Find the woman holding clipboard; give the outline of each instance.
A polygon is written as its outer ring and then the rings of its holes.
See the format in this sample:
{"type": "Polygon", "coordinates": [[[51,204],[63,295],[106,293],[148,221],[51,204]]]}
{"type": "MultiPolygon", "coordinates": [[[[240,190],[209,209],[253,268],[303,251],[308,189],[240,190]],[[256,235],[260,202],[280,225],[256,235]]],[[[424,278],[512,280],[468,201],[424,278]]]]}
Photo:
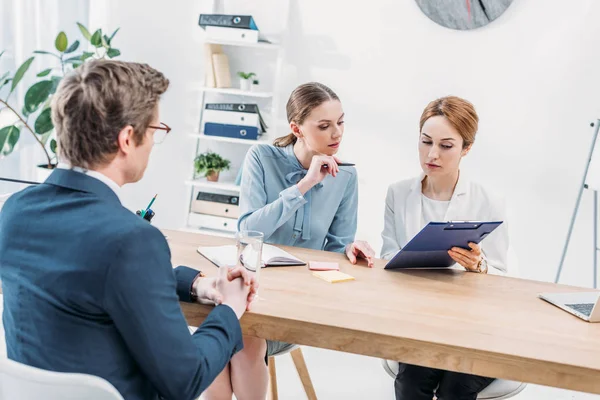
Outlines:
{"type": "MultiPolygon", "coordinates": [[[[288,121],[292,132],[286,136],[276,139],[273,145],[261,144],[253,146],[247,153],[243,169],[240,196],[240,216],[238,220],[238,230],[252,230],[262,232],[267,243],[344,253],[354,265],[358,258],[365,258],[368,266],[372,267],[375,253],[367,242],[355,240],[357,224],[358,193],[357,174],[353,166],[344,165],[336,156],[342,141],[344,130],[344,112],[338,96],[327,86],[314,82],[301,85],[292,92],[286,108],[288,121]]],[[[244,336],[244,349],[235,355],[229,364],[202,396],[206,399],[231,399],[234,392],[237,399],[265,399],[268,385],[268,371],[265,361],[266,357],[285,352],[294,345],[285,343],[244,336]]]]}
{"type": "MultiPolygon", "coordinates": [[[[420,120],[419,157],[423,172],[418,177],[394,183],[389,186],[386,200],[381,258],[390,259],[430,222],[459,221],[506,221],[504,204],[481,185],[468,180],[460,169],[460,162],[472,148],[478,128],[478,116],[472,104],[461,98],[450,96],[432,101],[424,110],[420,120]]],[[[435,391],[439,399],[476,399],[478,393],[492,382],[493,378],[481,377],[400,363],[399,372],[395,381],[396,398],[404,400],[431,400],[435,391]]],[[[455,262],[469,272],[503,274],[507,272],[506,263],[508,248],[508,233],[505,222],[490,234],[481,245],[470,243],[470,249],[455,248],[449,249],[449,254],[455,262]]]]}

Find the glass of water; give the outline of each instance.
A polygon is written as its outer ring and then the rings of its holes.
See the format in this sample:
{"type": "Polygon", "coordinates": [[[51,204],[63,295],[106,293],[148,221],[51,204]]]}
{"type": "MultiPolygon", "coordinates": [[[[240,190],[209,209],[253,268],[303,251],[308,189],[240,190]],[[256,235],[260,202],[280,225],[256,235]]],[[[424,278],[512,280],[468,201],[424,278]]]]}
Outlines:
{"type": "MultiPolygon", "coordinates": [[[[257,284],[259,283],[261,270],[263,266],[262,257],[262,252],[264,239],[264,235],[262,232],[245,230],[236,233],[237,262],[237,266],[243,266],[254,278],[257,284]]],[[[258,300],[258,292],[254,298],[258,300]]]]}

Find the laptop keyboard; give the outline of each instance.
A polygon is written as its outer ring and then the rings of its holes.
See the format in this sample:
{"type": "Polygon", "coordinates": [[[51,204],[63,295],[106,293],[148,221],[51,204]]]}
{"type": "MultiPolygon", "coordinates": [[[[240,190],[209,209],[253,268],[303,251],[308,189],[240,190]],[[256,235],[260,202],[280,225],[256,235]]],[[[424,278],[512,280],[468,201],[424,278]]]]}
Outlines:
{"type": "Polygon", "coordinates": [[[594,303],[583,303],[579,304],[564,304],[567,306],[586,316],[590,317],[593,307],[594,307],[594,303]]]}

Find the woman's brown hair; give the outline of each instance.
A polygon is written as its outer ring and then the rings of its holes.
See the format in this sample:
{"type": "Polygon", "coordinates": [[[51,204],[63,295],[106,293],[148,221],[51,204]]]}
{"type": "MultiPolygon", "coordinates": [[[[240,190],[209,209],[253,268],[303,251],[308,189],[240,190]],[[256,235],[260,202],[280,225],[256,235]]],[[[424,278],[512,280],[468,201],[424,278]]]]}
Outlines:
{"type": "MultiPolygon", "coordinates": [[[[294,122],[300,126],[312,110],[327,101],[334,100],[339,100],[339,97],[328,87],[320,83],[314,82],[310,82],[299,86],[292,92],[286,106],[288,123],[294,122]]],[[[279,147],[285,147],[291,144],[296,144],[297,138],[292,132],[288,135],[275,139],[273,145],[279,147]]]]}
{"type": "Polygon", "coordinates": [[[472,103],[456,96],[446,96],[430,102],[423,112],[420,121],[420,132],[425,122],[430,118],[436,116],[444,116],[457,131],[463,139],[463,148],[467,148],[474,143],[476,134],[478,129],[478,124],[479,118],[472,103]]]}

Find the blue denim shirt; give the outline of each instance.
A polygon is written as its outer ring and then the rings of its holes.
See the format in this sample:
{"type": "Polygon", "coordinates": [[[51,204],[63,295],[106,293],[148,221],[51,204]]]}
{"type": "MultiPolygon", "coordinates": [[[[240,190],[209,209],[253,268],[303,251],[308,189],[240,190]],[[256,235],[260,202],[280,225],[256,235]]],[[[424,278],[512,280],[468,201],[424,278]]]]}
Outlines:
{"type": "Polygon", "coordinates": [[[330,175],[303,195],[296,185],[307,173],[294,154],[292,145],[282,148],[261,144],[252,147],[248,152],[245,160],[242,177],[240,201],[241,214],[238,223],[238,230],[253,230],[263,232],[268,243],[339,252],[343,253],[346,245],[354,241],[357,225],[358,191],[356,171],[354,167],[341,167],[336,177],[330,175]]]}

